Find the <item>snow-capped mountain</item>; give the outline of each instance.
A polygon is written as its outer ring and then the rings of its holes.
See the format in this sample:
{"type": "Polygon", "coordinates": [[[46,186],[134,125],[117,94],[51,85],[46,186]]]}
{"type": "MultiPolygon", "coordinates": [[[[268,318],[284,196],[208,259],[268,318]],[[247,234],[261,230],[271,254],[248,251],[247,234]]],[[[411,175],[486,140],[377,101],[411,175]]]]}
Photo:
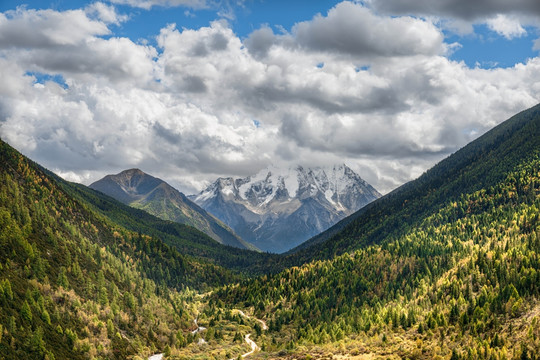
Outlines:
{"type": "Polygon", "coordinates": [[[275,252],[285,252],[326,229],[382,195],[346,165],[337,165],[329,168],[305,168],[301,166],[285,169],[270,167],[261,171],[256,175],[244,178],[219,178],[199,194],[188,197],[229,226],[241,237],[264,251],[275,252]]]}

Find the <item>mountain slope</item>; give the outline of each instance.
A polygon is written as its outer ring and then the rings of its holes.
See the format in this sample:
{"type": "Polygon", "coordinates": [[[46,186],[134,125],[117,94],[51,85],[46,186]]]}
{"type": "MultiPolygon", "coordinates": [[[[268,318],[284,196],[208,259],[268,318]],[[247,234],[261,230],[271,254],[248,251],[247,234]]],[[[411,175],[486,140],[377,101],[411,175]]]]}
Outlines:
{"type": "Polygon", "coordinates": [[[165,220],[169,220],[184,224],[190,225],[202,231],[220,243],[244,249],[256,250],[256,248],[242,240],[220,221],[192,202],[183,194],[162,180],[149,175],[138,169],[130,169],[115,175],[109,175],[91,184],[90,188],[108,195],[126,204],[146,211],[165,220]]]}
{"type": "Polygon", "coordinates": [[[107,195],[80,184],[67,182],[51,172],[47,172],[68,195],[90,210],[111,222],[136,233],[160,239],[169,246],[175,248],[182,254],[200,259],[240,272],[248,274],[257,274],[275,271],[279,271],[277,264],[278,256],[271,254],[251,251],[220,244],[205,234],[191,226],[161,219],[142,210],[126,205],[107,195]]]}
{"type": "Polygon", "coordinates": [[[189,198],[230,226],[243,238],[263,250],[274,252],[284,252],[326,229],[380,196],[378,192],[344,164],[330,168],[305,169],[300,166],[285,170],[272,167],[261,171],[257,175],[241,179],[220,178],[199,194],[189,198]]]}
{"type": "Polygon", "coordinates": [[[321,258],[328,258],[378,242],[390,236],[398,236],[411,227],[417,225],[426,217],[443,207],[450,202],[459,199],[462,194],[472,193],[481,189],[490,187],[502,180],[521,163],[534,155],[540,145],[540,104],[512,117],[436,165],[417,179],[406,184],[380,199],[373,202],[328,230],[292,250],[292,263],[299,263],[321,258]]]}
{"type": "Polygon", "coordinates": [[[540,352],[540,163],[540,107],[536,106],[515,116],[440,163],[421,177],[359,211],[325,240],[283,258],[289,260],[322,259],[287,269],[280,273],[246,281],[235,287],[226,287],[214,294],[215,299],[239,307],[254,307],[256,316],[266,321],[270,330],[260,341],[267,344],[266,351],[278,354],[285,349],[291,350],[290,358],[312,353],[322,358],[321,351],[339,355],[343,358],[374,358],[463,359],[510,358],[534,359],[540,352]]]}
{"type": "Polygon", "coordinates": [[[151,354],[154,350],[177,344],[179,340],[186,341],[182,334],[190,331],[195,314],[184,305],[191,294],[179,292],[188,286],[203,291],[207,288],[237,280],[238,276],[221,267],[180,254],[176,248],[167,245],[158,238],[128,230],[94,211],[86,204],[71,196],[43,169],[0,140],[0,357],[10,359],[85,359],[89,357],[118,359],[151,354]]]}

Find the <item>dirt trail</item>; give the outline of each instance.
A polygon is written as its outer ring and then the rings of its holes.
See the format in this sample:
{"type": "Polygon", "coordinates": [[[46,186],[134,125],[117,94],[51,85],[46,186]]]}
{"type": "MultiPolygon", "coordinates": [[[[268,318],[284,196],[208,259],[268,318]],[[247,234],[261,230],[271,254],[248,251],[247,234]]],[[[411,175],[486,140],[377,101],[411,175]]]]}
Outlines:
{"type": "Polygon", "coordinates": [[[252,317],[251,317],[247,315],[241,310],[236,310],[240,315],[244,317],[249,319],[252,318],[254,319],[261,324],[262,330],[268,330],[268,327],[265,321],[263,320],[252,317]]]}
{"type": "MultiPolygon", "coordinates": [[[[246,336],[245,334],[245,340],[247,344],[251,347],[251,351],[241,355],[241,358],[245,358],[245,357],[249,356],[258,351],[260,351],[260,347],[252,340],[250,338],[251,334],[247,334],[246,336]]],[[[241,310],[233,310],[237,312],[241,315],[241,316],[246,318],[249,319],[253,318],[254,319],[261,324],[262,331],[263,330],[267,330],[268,328],[266,324],[263,320],[248,316],[241,310]]],[[[233,360],[235,359],[231,359],[229,360],[233,360]]]]}
{"type": "MultiPolygon", "coordinates": [[[[246,334],[245,339],[246,343],[250,346],[251,349],[252,350],[240,356],[244,358],[251,355],[256,352],[262,349],[250,338],[251,334],[246,334]]],[[[234,310],[242,316],[248,319],[254,319],[261,324],[262,330],[267,330],[268,326],[264,320],[258,319],[247,315],[241,310],[234,310]]],[[[148,360],[162,360],[164,354],[156,354],[149,357],[148,360]]],[[[197,327],[198,328],[191,333],[195,334],[200,331],[206,330],[206,328],[198,325],[196,318],[194,322],[197,327]]],[[[234,358],[229,360],[235,360],[234,358]]],[[[205,340],[201,338],[203,341],[205,340]]]]}

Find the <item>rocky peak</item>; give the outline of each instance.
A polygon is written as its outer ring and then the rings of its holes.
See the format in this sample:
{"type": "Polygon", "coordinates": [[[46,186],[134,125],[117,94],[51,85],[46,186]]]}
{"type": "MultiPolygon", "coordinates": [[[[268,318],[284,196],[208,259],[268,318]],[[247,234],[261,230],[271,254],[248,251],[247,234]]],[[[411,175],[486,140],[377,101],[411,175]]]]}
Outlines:
{"type": "Polygon", "coordinates": [[[351,169],[344,164],[328,167],[305,168],[300,166],[283,169],[272,167],[261,170],[257,174],[243,178],[219,178],[199,194],[190,196],[191,199],[230,226],[245,239],[254,243],[261,249],[271,251],[285,251],[323,230],[356,211],[363,206],[381,196],[378,192],[351,169]]]}

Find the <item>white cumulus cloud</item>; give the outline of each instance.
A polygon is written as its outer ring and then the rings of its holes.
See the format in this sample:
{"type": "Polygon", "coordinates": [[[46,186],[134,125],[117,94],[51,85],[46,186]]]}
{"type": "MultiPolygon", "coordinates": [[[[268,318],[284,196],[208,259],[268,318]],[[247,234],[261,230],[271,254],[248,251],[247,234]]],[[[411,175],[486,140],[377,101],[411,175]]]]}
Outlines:
{"type": "Polygon", "coordinates": [[[295,27],[293,32],[297,42],[302,46],[316,50],[337,51],[347,54],[371,56],[375,55],[384,56],[402,56],[422,54],[441,54],[444,49],[442,32],[433,25],[425,21],[406,16],[402,17],[377,16],[367,8],[351,2],[342,2],[328,12],[327,16],[316,16],[313,20],[299,23],[295,27]]]}
{"type": "Polygon", "coordinates": [[[106,174],[136,167],[169,181],[187,193],[194,192],[218,176],[252,174],[271,163],[287,166],[297,164],[311,166],[345,162],[381,191],[386,192],[413,178],[442,158],[515,113],[537,103],[540,95],[540,58],[509,68],[484,70],[449,60],[445,55],[450,47],[433,21],[405,16],[381,15],[359,4],[344,1],[323,15],[298,24],[290,33],[275,34],[270,27],[263,27],[242,40],[226,21],[216,21],[198,29],[184,29],[169,25],[156,34],[156,47],[111,34],[112,24],[126,20],[109,6],[67,11],[20,9],[0,15],[0,132],[0,136],[38,162],[70,179],[89,183],[106,174]],[[57,74],[66,82],[61,85],[54,81],[57,74]]]}
{"type": "Polygon", "coordinates": [[[488,19],[487,22],[488,27],[493,31],[494,31],[508,39],[511,39],[516,37],[520,37],[527,34],[527,32],[521,25],[520,21],[516,18],[514,18],[500,14],[499,14],[493,18],[488,19]]]}
{"type": "Polygon", "coordinates": [[[92,16],[96,16],[100,20],[107,24],[113,24],[118,25],[123,22],[127,21],[130,18],[126,15],[118,14],[115,7],[110,5],[105,4],[101,2],[94,2],[87,6],[85,10],[88,15],[92,16]]]}

